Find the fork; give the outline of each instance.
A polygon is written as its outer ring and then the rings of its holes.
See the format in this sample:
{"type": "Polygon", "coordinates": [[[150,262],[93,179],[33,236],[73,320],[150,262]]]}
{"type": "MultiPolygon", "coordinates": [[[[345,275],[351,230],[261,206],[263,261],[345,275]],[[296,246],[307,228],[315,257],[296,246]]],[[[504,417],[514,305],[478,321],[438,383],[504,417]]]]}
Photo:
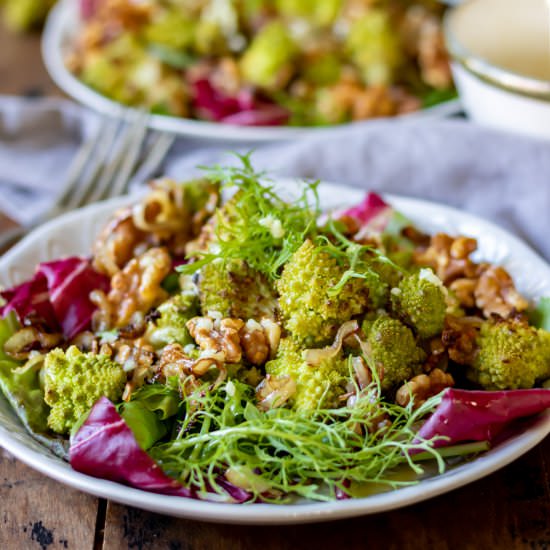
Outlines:
{"type": "Polygon", "coordinates": [[[81,145],[71,164],[56,202],[31,224],[13,228],[0,235],[0,251],[4,250],[38,226],[62,213],[102,200],[116,197],[125,193],[134,177],[145,180],[153,175],[169,151],[175,139],[174,135],[152,131],[148,137],[147,126],[147,114],[133,112],[120,119],[113,119],[102,118],[97,131],[81,145]]]}

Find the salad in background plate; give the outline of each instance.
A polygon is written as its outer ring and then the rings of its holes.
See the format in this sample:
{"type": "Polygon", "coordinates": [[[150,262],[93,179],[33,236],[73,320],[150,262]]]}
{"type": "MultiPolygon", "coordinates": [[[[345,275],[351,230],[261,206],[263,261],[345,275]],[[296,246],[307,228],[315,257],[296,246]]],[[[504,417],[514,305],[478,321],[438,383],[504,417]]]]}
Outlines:
{"type": "Polygon", "coordinates": [[[127,0],[80,0],[81,24],[65,46],[65,65],[81,81],[103,95],[125,105],[145,108],[156,114],[249,126],[310,126],[329,125],[412,112],[453,98],[455,94],[441,32],[442,5],[432,1],[309,0],[291,1],[206,0],[197,2],[185,0],[134,2],[127,0]]]}
{"type": "Polygon", "coordinates": [[[97,238],[90,257],[69,257],[40,264],[31,279],[1,293],[5,301],[0,326],[0,386],[30,433],[63,457],[78,471],[153,492],[224,503],[288,503],[298,497],[324,501],[349,498],[417,483],[435,468],[441,473],[458,461],[470,460],[505,438],[516,421],[550,408],[550,390],[543,387],[550,374],[550,334],[547,329],[549,302],[543,298],[535,308],[516,290],[513,280],[502,266],[472,260],[476,239],[439,233],[428,236],[378,196],[370,193],[359,205],[339,212],[320,212],[317,183],[303,183],[301,197],[286,203],[264,177],[255,173],[246,156],[240,168],[212,168],[204,180],[180,184],[167,179],[156,180],[141,202],[118,211],[97,238]],[[222,202],[220,185],[231,193],[222,202]]]}

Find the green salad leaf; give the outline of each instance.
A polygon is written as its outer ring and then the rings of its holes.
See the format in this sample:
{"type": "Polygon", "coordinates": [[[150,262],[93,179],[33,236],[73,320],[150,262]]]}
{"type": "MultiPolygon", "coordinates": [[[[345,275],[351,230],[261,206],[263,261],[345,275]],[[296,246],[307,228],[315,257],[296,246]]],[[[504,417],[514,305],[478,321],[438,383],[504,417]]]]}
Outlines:
{"type": "Polygon", "coordinates": [[[27,430],[31,435],[55,454],[64,458],[67,458],[68,441],[60,437],[52,436],[48,429],[47,420],[50,409],[44,400],[44,394],[40,379],[40,371],[42,364],[42,355],[30,359],[24,364],[9,357],[4,351],[4,344],[20,327],[13,313],[0,320],[0,389],[27,430]]]}
{"type": "Polygon", "coordinates": [[[536,307],[530,314],[530,323],[537,328],[541,328],[547,331],[550,331],[550,297],[542,297],[539,301],[536,307]]]}

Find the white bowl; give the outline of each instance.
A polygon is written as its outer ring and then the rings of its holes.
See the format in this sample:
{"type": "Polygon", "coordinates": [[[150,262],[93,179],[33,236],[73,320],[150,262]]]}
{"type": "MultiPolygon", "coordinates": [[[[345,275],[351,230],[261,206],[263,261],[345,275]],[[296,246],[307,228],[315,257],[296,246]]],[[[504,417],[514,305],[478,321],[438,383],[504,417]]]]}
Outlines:
{"type": "Polygon", "coordinates": [[[447,47],[451,55],[453,76],[465,110],[472,119],[484,125],[546,139],[550,139],[550,2],[546,0],[470,0],[449,11],[444,22],[447,47]]]}
{"type": "MultiPolygon", "coordinates": [[[[77,472],[30,436],[18,420],[5,398],[0,393],[0,445],[31,467],[63,483],[94,495],[159,513],[205,521],[247,524],[288,524],[333,520],[391,510],[436,496],[481,478],[508,464],[532,448],[550,433],[550,409],[545,412],[480,457],[451,469],[443,474],[423,479],[419,484],[362,498],[327,502],[302,501],[287,505],[261,504],[240,505],[215,503],[150,493],[77,472]]],[[[505,266],[514,278],[520,291],[533,300],[550,295],[550,266],[518,239],[494,225],[462,211],[425,201],[386,195],[387,200],[422,229],[431,233],[439,231],[472,236],[478,239],[478,258],[505,266]]],[[[0,285],[11,286],[31,276],[37,263],[63,256],[89,253],[96,234],[116,209],[133,202],[136,198],[122,197],[68,213],[50,222],[33,232],[0,259],[0,285]]],[[[323,183],[319,188],[321,207],[328,208],[356,204],[364,197],[364,191],[334,184],[323,183]]],[[[278,180],[279,191],[289,198],[296,197],[296,181],[278,180]]]]}
{"type": "MultiPolygon", "coordinates": [[[[78,2],[74,0],[60,0],[50,13],[42,37],[42,55],[47,71],[58,87],[75,100],[96,111],[109,116],[120,116],[123,111],[120,104],[102,95],[82,82],[66,68],[64,57],[82,26],[79,15],[78,2]]],[[[335,128],[350,125],[368,125],[372,121],[368,120],[333,126],[319,127],[295,127],[291,126],[259,127],[239,126],[165,115],[151,115],[148,119],[148,125],[153,129],[210,141],[255,143],[269,141],[291,140],[309,136],[326,134],[335,128]]],[[[454,115],[461,112],[460,101],[453,99],[419,111],[394,117],[398,119],[420,119],[441,118],[454,115]]]]}

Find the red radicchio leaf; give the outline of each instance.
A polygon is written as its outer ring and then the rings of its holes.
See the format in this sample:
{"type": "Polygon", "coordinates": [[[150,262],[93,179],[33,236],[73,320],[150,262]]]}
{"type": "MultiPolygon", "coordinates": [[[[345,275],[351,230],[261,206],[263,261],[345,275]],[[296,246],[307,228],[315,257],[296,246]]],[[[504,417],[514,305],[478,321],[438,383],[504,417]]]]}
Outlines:
{"type": "Polygon", "coordinates": [[[233,484],[224,477],[220,476],[216,479],[216,483],[224,489],[233,500],[237,503],[244,503],[252,498],[252,494],[246,490],[237,486],[233,484]]]}
{"type": "Polygon", "coordinates": [[[73,257],[40,264],[33,278],[13,288],[0,293],[7,303],[0,310],[0,316],[5,316],[11,311],[15,311],[21,323],[31,316],[41,319],[53,332],[61,328],[66,339],[70,340],[78,333],[88,328],[93,313],[96,308],[89,298],[90,291],[97,289],[108,291],[110,285],[109,278],[97,272],[92,268],[89,260],[85,258],[73,257]]]}
{"type": "Polygon", "coordinates": [[[50,295],[50,300],[57,318],[65,336],[68,340],[87,328],[91,320],[92,315],[96,308],[89,298],[90,292],[95,289],[108,291],[110,285],[109,278],[97,272],[92,268],[88,259],[73,257],[65,259],[40,264],[38,272],[46,278],[50,295]]]}
{"type": "Polygon", "coordinates": [[[246,126],[268,126],[284,124],[289,119],[289,112],[281,106],[264,100],[260,101],[254,96],[250,90],[242,90],[235,96],[227,96],[215,88],[208,79],[199,79],[193,83],[194,91],[194,107],[202,117],[218,122],[246,126]]]}
{"type": "Polygon", "coordinates": [[[357,205],[346,210],[342,214],[343,216],[350,217],[357,219],[361,224],[365,224],[384,210],[391,207],[377,194],[373,192],[369,192],[363,201],[357,205]]]}
{"type": "Polygon", "coordinates": [[[72,437],[69,451],[70,463],[75,470],[96,477],[124,483],[136,488],[157,493],[177,496],[192,497],[191,491],[182,486],[175,480],[167,476],[146,452],[140,448],[132,432],[109,399],[102,397],[96,403],[91,410],[89,415],[76,434],[72,437]]]}
{"type": "Polygon", "coordinates": [[[54,310],[50,301],[47,282],[46,278],[40,273],[36,273],[32,279],[10,289],[0,292],[0,296],[7,302],[4,306],[0,308],[0,316],[4,317],[12,311],[16,313],[18,318],[22,324],[25,319],[31,316],[43,322],[55,332],[59,326],[54,310]]]}
{"type": "Polygon", "coordinates": [[[243,111],[225,117],[220,121],[227,124],[232,124],[242,126],[278,126],[286,123],[289,118],[289,113],[285,108],[278,105],[258,103],[255,109],[243,111]]]}
{"type": "Polygon", "coordinates": [[[96,13],[100,3],[100,0],[80,0],[80,15],[83,20],[87,20],[92,18],[96,13]]]}
{"type": "Polygon", "coordinates": [[[447,389],[444,393],[441,402],[435,411],[419,430],[418,435],[425,439],[430,439],[436,436],[445,436],[450,439],[436,441],[434,446],[438,447],[450,445],[466,441],[490,441],[514,420],[540,413],[550,407],[550,389],[534,389],[499,391],[474,391],[455,389],[447,389]]]}

